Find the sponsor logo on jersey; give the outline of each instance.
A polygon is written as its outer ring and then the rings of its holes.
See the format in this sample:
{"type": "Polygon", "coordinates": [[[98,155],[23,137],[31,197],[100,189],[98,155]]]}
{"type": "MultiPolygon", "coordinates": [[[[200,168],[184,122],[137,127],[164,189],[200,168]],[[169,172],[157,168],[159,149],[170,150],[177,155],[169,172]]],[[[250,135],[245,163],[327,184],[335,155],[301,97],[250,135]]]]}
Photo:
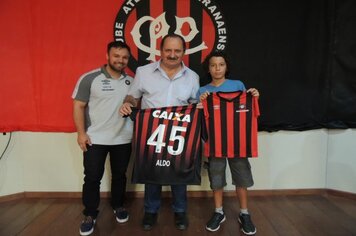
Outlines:
{"type": "Polygon", "coordinates": [[[228,36],[226,22],[222,12],[214,0],[188,0],[184,1],[146,0],[125,0],[118,11],[114,24],[114,37],[115,41],[119,41],[126,42],[133,50],[128,66],[134,73],[137,67],[158,60],[160,53],[159,45],[162,38],[169,33],[174,33],[182,36],[187,43],[185,63],[195,71],[201,70],[201,63],[206,56],[213,50],[225,50],[227,44],[228,36]]]}
{"type": "Polygon", "coordinates": [[[191,123],[191,119],[190,114],[186,114],[174,112],[170,112],[158,110],[154,110],[156,111],[152,112],[152,116],[156,118],[170,120],[175,120],[185,122],[191,123]]]}
{"type": "Polygon", "coordinates": [[[249,109],[246,109],[246,105],[244,104],[240,104],[239,107],[239,109],[235,111],[238,112],[249,112],[249,109]]]}

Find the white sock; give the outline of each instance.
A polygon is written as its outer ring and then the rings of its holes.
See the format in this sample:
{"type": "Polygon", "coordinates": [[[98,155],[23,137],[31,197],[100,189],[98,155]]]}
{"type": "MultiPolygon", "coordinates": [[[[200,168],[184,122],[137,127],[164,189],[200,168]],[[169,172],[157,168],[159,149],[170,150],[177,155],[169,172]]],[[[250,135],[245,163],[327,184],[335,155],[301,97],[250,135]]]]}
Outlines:
{"type": "Polygon", "coordinates": [[[223,208],[224,207],[218,207],[220,208],[215,208],[215,212],[219,213],[223,215],[224,215],[223,208]]]}
{"type": "Polygon", "coordinates": [[[240,214],[249,214],[247,207],[246,209],[240,209],[240,214]]]}

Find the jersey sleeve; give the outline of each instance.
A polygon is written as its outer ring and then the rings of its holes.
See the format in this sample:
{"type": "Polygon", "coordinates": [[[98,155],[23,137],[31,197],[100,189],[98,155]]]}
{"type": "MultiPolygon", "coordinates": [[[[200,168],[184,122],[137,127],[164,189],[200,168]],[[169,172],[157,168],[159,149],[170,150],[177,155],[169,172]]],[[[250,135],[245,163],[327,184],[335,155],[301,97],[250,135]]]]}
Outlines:
{"type": "Polygon", "coordinates": [[[90,97],[90,93],[91,85],[93,80],[86,77],[81,77],[78,81],[73,92],[72,97],[73,99],[77,100],[88,103],[90,97]]]}
{"type": "Polygon", "coordinates": [[[204,142],[206,142],[208,139],[208,132],[207,127],[206,120],[205,120],[203,115],[201,115],[201,137],[204,142]]]}
{"type": "MultiPolygon", "coordinates": [[[[204,118],[207,119],[209,117],[208,104],[207,99],[203,100],[202,102],[204,114],[204,118]]],[[[208,95],[211,96],[212,96],[212,94],[208,95]]]]}
{"type": "MultiPolygon", "coordinates": [[[[206,120],[209,116],[208,108],[208,104],[207,99],[206,99],[202,101],[203,109],[202,119],[201,130],[202,130],[201,135],[202,139],[206,142],[208,139],[208,130],[206,120]]],[[[211,96],[213,95],[208,95],[211,96]]]]}
{"type": "Polygon", "coordinates": [[[258,98],[254,96],[253,97],[254,114],[256,118],[257,117],[260,116],[260,111],[259,107],[258,98]]]}

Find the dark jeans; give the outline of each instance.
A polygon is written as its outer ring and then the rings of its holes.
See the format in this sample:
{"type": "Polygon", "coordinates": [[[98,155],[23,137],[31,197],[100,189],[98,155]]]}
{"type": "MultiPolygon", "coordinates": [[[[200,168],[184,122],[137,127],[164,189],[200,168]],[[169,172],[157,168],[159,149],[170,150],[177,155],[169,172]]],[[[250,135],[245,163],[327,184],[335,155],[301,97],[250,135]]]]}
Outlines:
{"type": "MultiPolygon", "coordinates": [[[[160,207],[161,203],[161,195],[162,185],[150,184],[145,184],[145,188],[144,203],[145,212],[152,213],[157,213],[160,207]]],[[[172,207],[174,212],[186,212],[187,206],[187,196],[186,194],[187,190],[187,186],[185,185],[171,185],[171,189],[173,200],[172,207]]]]}
{"type": "Polygon", "coordinates": [[[87,145],[87,151],[83,153],[84,158],[83,162],[84,168],[84,182],[83,186],[82,199],[85,208],[82,213],[87,216],[89,215],[96,218],[100,201],[100,186],[102,177],[104,173],[105,162],[108,152],[110,155],[110,162],[112,179],[111,180],[111,204],[114,209],[123,206],[126,189],[126,173],[131,153],[131,144],[113,145],[93,145],[91,146],[87,145]]]}

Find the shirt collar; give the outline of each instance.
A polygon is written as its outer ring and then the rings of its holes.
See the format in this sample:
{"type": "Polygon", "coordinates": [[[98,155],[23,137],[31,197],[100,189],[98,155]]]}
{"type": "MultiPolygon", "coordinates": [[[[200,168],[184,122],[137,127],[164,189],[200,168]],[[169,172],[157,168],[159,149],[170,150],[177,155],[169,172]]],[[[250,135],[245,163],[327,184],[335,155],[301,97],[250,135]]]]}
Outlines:
{"type": "MultiPolygon", "coordinates": [[[[161,64],[161,59],[158,61],[154,63],[156,63],[154,67],[154,71],[158,70],[163,71],[162,67],[160,66],[161,64]]],[[[181,64],[182,62],[182,67],[179,73],[183,73],[181,74],[185,73],[186,69],[187,71],[187,68],[182,60],[181,64]]]]}
{"type": "MultiPolygon", "coordinates": [[[[104,64],[101,68],[101,72],[104,74],[106,78],[111,79],[113,78],[111,76],[106,69],[106,65],[108,64],[104,64]]],[[[126,77],[126,74],[123,70],[119,78],[120,79],[122,79],[126,77]]]]}

